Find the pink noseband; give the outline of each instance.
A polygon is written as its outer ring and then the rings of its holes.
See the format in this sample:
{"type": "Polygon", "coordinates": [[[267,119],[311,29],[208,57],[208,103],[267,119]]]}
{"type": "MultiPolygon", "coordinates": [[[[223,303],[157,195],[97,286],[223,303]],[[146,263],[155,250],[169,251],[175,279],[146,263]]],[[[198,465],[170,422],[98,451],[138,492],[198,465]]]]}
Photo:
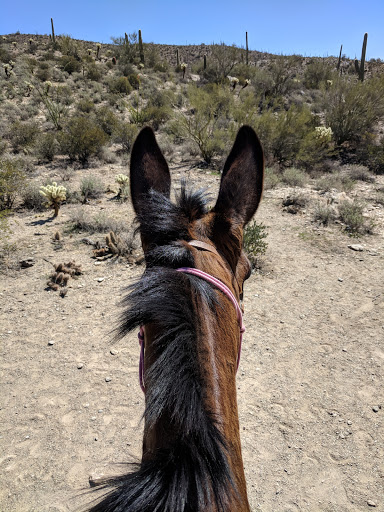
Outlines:
{"type": "MultiPolygon", "coordinates": [[[[231,291],[223,282],[207,273],[195,268],[184,267],[175,269],[180,272],[194,275],[203,279],[222,291],[230,300],[236,309],[237,317],[240,329],[240,337],[237,361],[237,369],[238,369],[240,360],[242,343],[243,334],[245,331],[245,327],[243,321],[243,317],[241,309],[235,297],[231,291]]],[[[141,325],[138,336],[140,347],[139,377],[140,387],[145,394],[144,373],[144,352],[145,346],[144,327],[141,325]]]]}

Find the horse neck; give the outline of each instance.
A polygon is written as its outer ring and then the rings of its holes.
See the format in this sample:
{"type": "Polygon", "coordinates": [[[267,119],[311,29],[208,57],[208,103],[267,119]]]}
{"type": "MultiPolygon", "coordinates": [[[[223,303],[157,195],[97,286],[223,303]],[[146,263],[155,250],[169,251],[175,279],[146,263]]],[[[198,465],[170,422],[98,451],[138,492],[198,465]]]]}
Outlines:
{"type": "MultiPolygon", "coordinates": [[[[233,502],[228,509],[243,512],[249,511],[241,450],[236,392],[236,375],[239,340],[239,327],[234,307],[228,299],[219,292],[220,303],[217,307],[216,314],[212,312],[207,304],[199,298],[194,298],[194,305],[198,325],[197,332],[198,356],[203,380],[204,398],[204,407],[214,419],[228,449],[228,459],[239,498],[233,495],[233,502]]],[[[155,424],[149,426],[145,424],[143,446],[143,460],[150,459],[156,451],[160,449],[165,450],[174,444],[179,434],[172,429],[169,416],[165,414],[158,418],[155,424]]],[[[146,351],[145,366],[151,366],[151,343],[149,342],[146,351]]],[[[146,339],[150,340],[154,336],[156,327],[152,326],[146,326],[146,339]]]]}

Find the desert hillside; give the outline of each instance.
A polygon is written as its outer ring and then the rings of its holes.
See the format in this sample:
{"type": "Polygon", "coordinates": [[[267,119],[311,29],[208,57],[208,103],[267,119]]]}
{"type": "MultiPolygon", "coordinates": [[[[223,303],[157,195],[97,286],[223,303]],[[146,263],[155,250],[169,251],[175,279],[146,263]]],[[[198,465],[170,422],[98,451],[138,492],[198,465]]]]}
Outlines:
{"type": "Polygon", "coordinates": [[[220,45],[181,47],[141,44],[134,34],[107,46],[68,38],[14,34],[0,36],[0,332],[3,371],[1,401],[0,511],[5,512],[60,512],[78,510],[91,499],[87,491],[101,476],[119,473],[122,464],[141,458],[144,400],[138,381],[139,344],[134,333],[118,343],[111,342],[127,286],[145,270],[129,194],[129,162],[131,146],[141,126],[151,125],[170,166],[174,194],[184,178],[191,187],[208,189],[214,202],[220,181],[220,170],[241,124],[253,125],[264,146],[266,165],[265,191],[260,209],[246,230],[245,248],[255,269],[245,286],[245,338],[237,380],[243,455],[250,505],[254,512],[359,512],[384,509],[383,283],[384,279],[384,88],[383,63],[375,61],[363,62],[364,76],[357,75],[355,63],[347,59],[277,56],[220,45]]]}

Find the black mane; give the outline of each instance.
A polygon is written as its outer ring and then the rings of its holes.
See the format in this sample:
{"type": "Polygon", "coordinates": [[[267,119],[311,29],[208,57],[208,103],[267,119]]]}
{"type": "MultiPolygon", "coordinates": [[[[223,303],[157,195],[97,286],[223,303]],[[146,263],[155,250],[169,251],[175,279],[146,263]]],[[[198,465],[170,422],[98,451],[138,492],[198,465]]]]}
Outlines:
{"type": "Polygon", "coordinates": [[[188,227],[191,222],[204,216],[207,211],[207,196],[202,192],[188,192],[183,185],[175,205],[163,195],[152,191],[145,201],[145,213],[138,216],[140,233],[154,243],[146,256],[147,268],[139,281],[130,287],[130,293],[124,301],[126,307],[117,336],[121,337],[142,325],[152,324],[156,326],[157,335],[152,341],[155,361],[145,374],[146,396],[145,420],[147,429],[153,427],[160,418],[168,418],[174,441],[171,447],[159,449],[151,460],[144,460],[138,471],[107,482],[115,488],[103,501],[92,508],[92,512],[194,512],[211,509],[219,512],[224,511],[235,488],[229,463],[227,447],[213,414],[206,406],[207,388],[199,361],[198,340],[201,335],[198,308],[203,301],[212,312],[218,305],[219,294],[205,281],[195,276],[178,272],[176,268],[184,266],[194,267],[194,260],[191,252],[183,241],[189,241],[188,227]]]}

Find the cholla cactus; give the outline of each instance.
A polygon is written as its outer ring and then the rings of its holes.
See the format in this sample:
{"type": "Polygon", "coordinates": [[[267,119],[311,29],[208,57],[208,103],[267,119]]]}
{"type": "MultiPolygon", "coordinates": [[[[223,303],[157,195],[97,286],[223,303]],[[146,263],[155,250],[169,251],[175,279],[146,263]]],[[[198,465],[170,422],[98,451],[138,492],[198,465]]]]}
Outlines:
{"type": "Polygon", "coordinates": [[[90,56],[91,55],[93,50],[91,49],[87,49],[88,55],[90,56]]]}
{"type": "Polygon", "coordinates": [[[52,86],[52,82],[50,81],[46,81],[45,84],[45,94],[48,94],[50,89],[52,86]]]}
{"type": "Polygon", "coordinates": [[[188,65],[184,62],[182,62],[180,66],[181,71],[182,69],[183,75],[183,79],[184,79],[187,66],[188,65]]]}
{"type": "Polygon", "coordinates": [[[98,59],[99,57],[99,53],[101,48],[101,44],[99,43],[97,43],[96,46],[96,58],[98,59]]]}
{"type": "Polygon", "coordinates": [[[11,71],[12,69],[10,65],[8,64],[4,64],[3,67],[4,70],[7,78],[9,78],[11,75],[11,71]]]}
{"type": "Polygon", "coordinates": [[[239,82],[239,79],[236,77],[230,76],[228,75],[227,77],[233,89],[234,90],[236,86],[239,82]]]}
{"type": "Polygon", "coordinates": [[[327,128],[323,126],[319,126],[315,128],[316,136],[316,138],[324,142],[330,142],[332,138],[333,133],[331,128],[329,127],[327,128]]]}
{"type": "Polygon", "coordinates": [[[62,202],[66,200],[66,195],[67,189],[63,186],[58,186],[56,182],[53,182],[52,185],[42,186],[40,188],[40,194],[46,199],[47,203],[47,208],[51,207],[54,208],[54,217],[58,216],[60,206],[62,202]]]}
{"type": "Polygon", "coordinates": [[[128,185],[129,181],[129,177],[126,175],[122,174],[118,174],[117,176],[116,174],[115,180],[119,185],[120,186],[118,194],[118,198],[120,198],[123,192],[124,188],[128,185]]]}
{"type": "Polygon", "coordinates": [[[244,84],[242,88],[243,89],[245,89],[249,84],[250,86],[251,81],[250,79],[245,79],[244,84]]]}
{"type": "Polygon", "coordinates": [[[26,94],[28,97],[34,88],[34,85],[29,82],[25,82],[26,92],[26,94]]]}

